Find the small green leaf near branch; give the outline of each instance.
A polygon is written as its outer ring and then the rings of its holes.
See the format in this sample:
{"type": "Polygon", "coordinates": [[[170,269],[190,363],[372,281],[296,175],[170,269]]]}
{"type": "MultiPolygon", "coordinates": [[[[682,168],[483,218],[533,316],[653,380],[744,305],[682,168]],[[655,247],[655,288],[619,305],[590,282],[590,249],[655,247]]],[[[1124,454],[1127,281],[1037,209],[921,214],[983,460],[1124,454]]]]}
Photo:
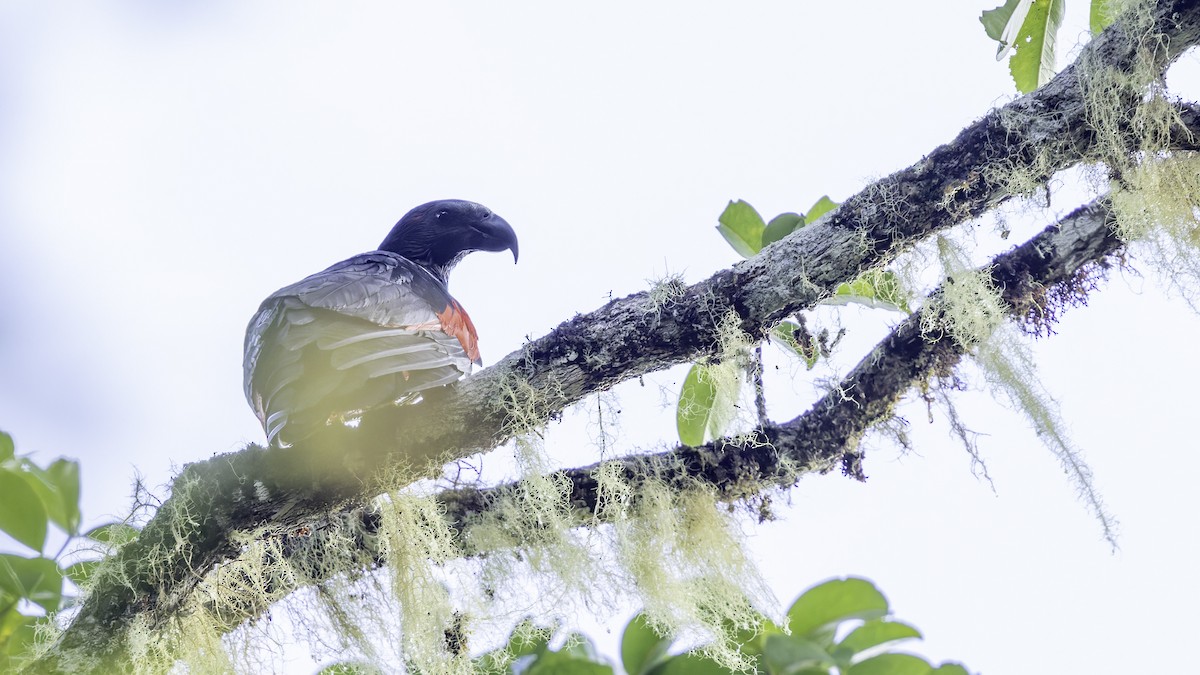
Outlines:
{"type": "MultiPolygon", "coordinates": [[[[1004,5],[982,13],[980,20],[988,36],[997,41],[997,61],[1013,51],[1009,63],[1010,71],[1017,89],[1023,93],[1029,93],[1049,81],[1054,75],[1057,35],[1063,19],[1065,0],[1007,0],[1004,5]]],[[[1102,23],[1106,17],[1102,13],[1094,20],[1102,23]]]]}
{"type": "Polygon", "coordinates": [[[792,212],[787,212],[777,215],[768,224],[753,206],[743,200],[731,201],[719,217],[717,229],[736,252],[746,258],[756,255],[762,248],[783,238],[806,225],[815,221],[839,204],[823,194],[804,215],[792,212]]]}
{"type": "Polygon", "coordinates": [[[708,372],[708,367],[701,364],[693,364],[684,381],[680,394],[677,413],[677,427],[680,440],[683,444],[696,447],[704,443],[706,435],[720,436],[720,428],[719,394],[716,381],[708,372]]]}
{"type": "Polygon", "coordinates": [[[763,233],[766,227],[762,218],[752,206],[745,201],[739,200],[730,202],[724,211],[719,217],[718,231],[739,254],[746,258],[754,256],[762,247],[763,233]]]}
{"type": "Polygon", "coordinates": [[[908,295],[896,274],[888,270],[868,270],[850,282],[840,284],[836,289],[834,295],[821,302],[826,305],[835,305],[858,304],[873,308],[880,308],[910,314],[911,310],[908,304],[908,295]]]}

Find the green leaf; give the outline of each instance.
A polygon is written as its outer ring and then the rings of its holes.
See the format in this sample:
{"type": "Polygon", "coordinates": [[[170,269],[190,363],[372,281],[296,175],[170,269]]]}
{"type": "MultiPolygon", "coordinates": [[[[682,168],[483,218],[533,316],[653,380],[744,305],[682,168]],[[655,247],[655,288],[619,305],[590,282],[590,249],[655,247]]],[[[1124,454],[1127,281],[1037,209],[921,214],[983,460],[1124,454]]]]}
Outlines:
{"type": "Polygon", "coordinates": [[[524,675],[613,675],[613,670],[610,665],[596,662],[587,658],[582,658],[565,650],[557,652],[547,652],[539,655],[533,663],[523,671],[524,675]]]}
{"type": "Polygon", "coordinates": [[[940,675],[971,675],[965,667],[960,664],[947,662],[932,670],[931,672],[940,675]]]}
{"type": "Polygon", "coordinates": [[[46,471],[57,490],[64,516],[63,521],[54,521],[65,529],[67,533],[73,535],[77,534],[81,518],[81,513],[79,504],[80,496],[80,467],[77,461],[62,459],[58,459],[51,464],[46,471]]]}
{"type": "Polygon", "coordinates": [[[0,554],[0,588],[18,597],[29,600],[39,605],[49,612],[58,609],[62,595],[63,576],[54,560],[42,557],[28,558],[10,554],[0,554]]]}
{"type": "Polygon", "coordinates": [[[869,282],[860,277],[848,282],[843,282],[835,289],[834,296],[825,300],[825,304],[836,305],[843,305],[858,302],[866,304],[874,299],[875,293],[874,287],[869,282]]]}
{"type": "Polygon", "coordinates": [[[737,391],[722,391],[719,386],[719,382],[709,367],[701,364],[694,364],[685,379],[681,390],[677,412],[677,426],[680,439],[683,444],[695,447],[703,444],[706,438],[718,438],[723,435],[725,428],[732,419],[737,400],[737,391]]]}
{"type": "Polygon", "coordinates": [[[44,470],[25,457],[18,461],[22,469],[19,473],[39,497],[50,521],[71,535],[77,534],[81,518],[79,506],[79,462],[59,458],[44,470]]]}
{"type": "Polygon", "coordinates": [[[706,377],[706,368],[699,364],[694,364],[689,371],[682,386],[677,411],[677,424],[680,441],[686,445],[695,447],[703,444],[717,394],[716,388],[710,377],[706,377]]]}
{"type": "Polygon", "coordinates": [[[140,531],[135,527],[123,522],[112,522],[95,527],[88,531],[85,536],[95,541],[116,547],[120,547],[136,539],[140,531]]]}
{"type": "Polygon", "coordinates": [[[505,647],[488,652],[474,659],[475,672],[498,675],[509,673],[509,666],[515,659],[530,655],[539,655],[547,652],[548,644],[554,633],[554,629],[547,627],[540,627],[527,617],[513,629],[505,647]]]}
{"type": "Polygon", "coordinates": [[[1092,34],[1096,35],[1112,24],[1115,16],[1111,6],[1112,0],[1091,0],[1090,8],[1089,27],[1092,34]]]}
{"type": "Polygon", "coordinates": [[[27,481],[23,471],[0,467],[0,531],[5,532],[21,543],[40,553],[45,542],[47,527],[47,512],[42,500],[27,481]]]}
{"type": "Polygon", "coordinates": [[[593,642],[587,637],[581,633],[573,632],[568,635],[564,645],[560,652],[572,655],[576,658],[598,662],[601,660],[593,642]]]}
{"type": "Polygon", "coordinates": [[[873,308],[878,308],[911,314],[907,301],[907,295],[895,274],[887,270],[869,270],[850,282],[840,284],[835,290],[834,295],[821,301],[822,304],[834,306],[853,304],[858,304],[873,308]]]}
{"type": "Polygon", "coordinates": [[[752,206],[741,200],[730,202],[719,218],[718,230],[735,251],[747,259],[760,251],[763,245],[762,240],[765,224],[762,218],[752,206]]]}
{"type": "Polygon", "coordinates": [[[316,675],[374,675],[380,672],[379,669],[367,663],[350,661],[342,662],[331,664],[322,668],[316,675]]]}
{"type": "Polygon", "coordinates": [[[15,451],[15,444],[11,436],[4,432],[0,431],[0,462],[2,462],[13,458],[15,451]]]}
{"type": "Polygon", "coordinates": [[[802,327],[797,323],[789,320],[785,320],[771,330],[772,339],[792,351],[804,361],[808,370],[813,368],[821,355],[819,347],[815,339],[810,338],[807,345],[803,343],[803,334],[796,334],[802,327]]]}
{"type": "Polygon", "coordinates": [[[788,611],[789,627],[794,635],[809,635],[846,620],[855,619],[869,620],[884,617],[888,612],[888,602],[880,591],[868,580],[853,577],[844,579],[836,579],[817,585],[801,595],[788,611]]]}
{"type": "Polygon", "coordinates": [[[1023,93],[1031,92],[1049,81],[1054,75],[1057,33],[1062,22],[1065,0],[1033,0],[1015,43],[1016,51],[1010,60],[1010,71],[1018,90],[1023,93]]]}
{"type": "Polygon", "coordinates": [[[17,460],[20,470],[14,467],[13,471],[21,476],[38,497],[44,509],[49,520],[66,531],[67,527],[67,514],[64,508],[64,502],[52,478],[48,472],[35,464],[27,458],[22,458],[17,460]]]}
{"type": "Polygon", "coordinates": [[[78,562],[63,569],[62,573],[74,583],[77,585],[84,585],[93,574],[100,561],[98,559],[78,562]]]}
{"type": "Polygon", "coordinates": [[[733,671],[698,653],[690,652],[673,656],[661,662],[651,670],[649,675],[732,675],[733,671]]]}
{"type": "Polygon", "coordinates": [[[988,37],[998,42],[996,57],[997,61],[1001,60],[1014,46],[1020,28],[1024,22],[1033,0],[1007,0],[1002,6],[982,12],[980,20],[988,37]]]}
{"type": "Polygon", "coordinates": [[[789,212],[778,215],[769,222],[762,234],[761,242],[763,247],[775,242],[783,238],[794,231],[804,226],[806,222],[804,217],[798,214],[789,212]]]}
{"type": "Polygon", "coordinates": [[[791,673],[803,668],[823,667],[827,668],[835,665],[832,656],[818,644],[797,635],[779,635],[767,636],[763,653],[763,659],[770,674],[791,673]]]}
{"type": "Polygon", "coordinates": [[[907,654],[883,654],[863,661],[854,665],[847,671],[847,675],[927,675],[933,671],[931,665],[922,658],[907,654]]]}
{"type": "Polygon", "coordinates": [[[38,620],[34,617],[22,615],[14,605],[0,616],[0,666],[6,665],[7,657],[16,656],[25,652],[33,643],[35,632],[34,627],[38,620]]]}
{"type": "Polygon", "coordinates": [[[662,637],[647,624],[644,614],[638,613],[627,625],[623,633],[620,647],[622,665],[628,675],[643,675],[665,656],[672,642],[672,639],[662,637]]]}
{"type": "Polygon", "coordinates": [[[922,637],[919,631],[907,624],[901,622],[876,619],[867,622],[852,631],[839,643],[838,648],[849,651],[852,655],[880,645],[895,641],[922,637]]]}
{"type": "Polygon", "coordinates": [[[832,200],[826,195],[822,195],[804,216],[804,223],[809,224],[816,222],[821,216],[837,207],[841,204],[832,200]]]}

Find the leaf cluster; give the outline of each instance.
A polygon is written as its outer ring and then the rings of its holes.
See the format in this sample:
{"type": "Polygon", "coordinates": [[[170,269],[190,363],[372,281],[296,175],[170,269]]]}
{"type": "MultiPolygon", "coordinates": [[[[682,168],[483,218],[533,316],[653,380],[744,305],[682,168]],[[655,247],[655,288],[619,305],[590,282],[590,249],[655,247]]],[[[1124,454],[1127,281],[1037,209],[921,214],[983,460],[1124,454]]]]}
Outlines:
{"type": "MultiPolygon", "coordinates": [[[[873,583],[865,579],[852,577],[827,581],[807,589],[791,606],[782,626],[762,616],[757,629],[739,632],[740,649],[759,675],[969,675],[960,663],[945,663],[935,666],[920,656],[893,650],[901,643],[923,637],[912,625],[893,619],[888,601],[873,583]]],[[[620,671],[611,660],[599,655],[592,641],[577,632],[566,636],[562,648],[553,650],[554,628],[540,627],[528,618],[514,629],[505,645],[472,660],[473,671],[490,675],[612,675],[620,671]]],[[[624,627],[620,647],[620,667],[629,675],[731,675],[735,672],[705,656],[701,647],[672,654],[676,640],[656,633],[640,612],[624,627]]],[[[342,675],[371,672],[369,668],[354,663],[340,663],[325,667],[318,675],[342,675]]]]}
{"type": "MultiPolygon", "coordinates": [[[[739,386],[736,379],[716,377],[709,364],[697,363],[692,365],[683,382],[677,406],[677,430],[681,443],[695,447],[726,434],[737,402],[737,394],[723,391],[722,387],[739,386]]],[[[718,220],[717,230],[737,253],[749,259],[764,248],[816,221],[840,205],[826,195],[818,199],[803,215],[787,211],[766,222],[755,208],[744,200],[730,201],[718,220]]],[[[833,294],[819,303],[831,306],[859,305],[911,314],[906,292],[895,273],[885,269],[871,269],[849,282],[838,285],[833,294]]],[[[828,336],[810,334],[801,320],[785,319],[770,331],[771,340],[802,361],[810,371],[822,356],[829,356],[828,336]]],[[[746,354],[737,355],[750,366],[746,374],[753,378],[755,371],[762,372],[758,352],[753,360],[746,354]]]]}
{"type": "Polygon", "coordinates": [[[79,462],[59,457],[43,467],[26,456],[17,456],[11,435],[0,431],[0,531],[21,546],[22,552],[0,552],[0,672],[9,672],[28,656],[33,645],[37,624],[49,614],[70,606],[75,598],[64,591],[66,579],[83,586],[94,570],[97,561],[87,560],[67,564],[66,560],[78,557],[68,552],[80,537],[102,547],[118,546],[136,535],[136,530],[125,523],[111,523],[94,528],[81,535],[80,486],[79,462]],[[51,524],[67,536],[54,554],[47,555],[46,547],[51,524]]]}
{"type": "MultiPolygon", "coordinates": [[[[892,618],[888,601],[873,583],[859,577],[829,580],[809,588],[789,607],[783,627],[762,616],[757,630],[739,632],[740,649],[761,675],[969,675],[965,667],[954,662],[935,666],[922,657],[892,650],[900,643],[923,637],[915,627],[892,618]]],[[[619,672],[610,659],[600,656],[591,640],[578,632],[567,635],[560,649],[552,649],[555,631],[526,619],[515,627],[505,645],[471,660],[474,672],[490,675],[612,675],[619,672]]],[[[675,640],[656,633],[641,612],[625,626],[620,646],[620,664],[627,675],[731,675],[735,672],[703,655],[702,647],[672,654],[675,640]]],[[[375,671],[368,666],[344,661],[323,668],[318,675],[364,675],[375,671]]]]}
{"type": "MultiPolygon", "coordinates": [[[[827,675],[834,672],[849,675],[967,675],[968,671],[960,664],[945,663],[935,667],[922,657],[892,650],[898,643],[922,637],[919,631],[910,625],[892,618],[887,600],[874,584],[866,579],[851,577],[844,579],[834,579],[811,587],[794,602],[786,614],[786,623],[781,626],[763,616],[757,631],[745,631],[740,634],[741,650],[755,665],[755,672],[764,675],[827,675]]],[[[629,675],[681,675],[685,673],[723,675],[733,672],[707,658],[697,649],[674,655],[668,654],[673,640],[656,635],[638,615],[626,628],[622,640],[622,662],[629,675]]]]}
{"type": "MultiPolygon", "coordinates": [[[[1001,60],[1010,53],[1009,68],[1016,87],[1022,93],[1029,93],[1047,83],[1054,75],[1057,37],[1064,16],[1066,0],[1007,0],[1003,5],[983,12],[979,19],[988,37],[997,42],[996,60],[1001,60]]],[[[1090,0],[1089,26],[1091,34],[1096,35],[1113,22],[1115,0],[1090,0]]]]}

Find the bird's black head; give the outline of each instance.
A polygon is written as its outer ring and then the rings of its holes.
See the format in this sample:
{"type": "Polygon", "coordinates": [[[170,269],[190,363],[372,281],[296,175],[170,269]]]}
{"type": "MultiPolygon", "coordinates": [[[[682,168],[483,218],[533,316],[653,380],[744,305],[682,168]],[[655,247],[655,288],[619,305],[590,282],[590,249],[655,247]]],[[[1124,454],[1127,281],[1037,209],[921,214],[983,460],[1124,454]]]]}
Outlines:
{"type": "Polygon", "coordinates": [[[378,249],[395,253],[429,268],[444,279],[451,269],[468,253],[481,250],[496,252],[511,249],[516,263],[518,252],[518,243],[514,231],[506,221],[482,205],[465,200],[438,200],[415,207],[395,225],[380,245],[378,249]]]}

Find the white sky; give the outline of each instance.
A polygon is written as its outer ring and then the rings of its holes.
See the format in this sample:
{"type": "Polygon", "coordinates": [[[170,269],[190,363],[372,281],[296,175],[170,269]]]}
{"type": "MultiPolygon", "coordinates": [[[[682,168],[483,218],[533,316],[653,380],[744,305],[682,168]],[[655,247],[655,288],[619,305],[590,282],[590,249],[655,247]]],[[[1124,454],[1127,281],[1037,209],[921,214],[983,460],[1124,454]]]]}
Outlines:
{"type": "MultiPolygon", "coordinates": [[[[82,461],[85,517],[95,524],[123,511],[134,472],[161,486],[179,466],[262,439],[240,389],[244,325],[262,298],[277,288],[376,244],[407,208],[433,198],[458,197],[483,202],[510,221],[521,238],[521,265],[480,253],[459,267],[451,283],[479,327],[485,361],[492,362],[573,315],[639,289],[669,271],[696,282],[737,259],[712,228],[728,198],[745,198],[766,215],[805,209],[823,193],[841,201],[874,178],[911,164],[1013,91],[976,18],[990,3],[952,1],[917,3],[522,3],[96,2],[0,2],[0,424],[41,461],[63,453],[82,461]]],[[[919,453],[903,456],[883,442],[868,456],[866,486],[833,475],[804,479],[780,522],[749,529],[752,550],[782,602],[830,575],[862,574],[877,581],[898,613],[928,636],[915,651],[985,673],[1136,672],[1186,652],[1200,626],[1194,477],[1200,469],[1194,436],[1197,318],[1149,274],[1120,273],[1035,348],[1042,372],[1121,527],[1121,550],[1114,556],[1054,461],[1019,417],[992,404],[990,393],[965,394],[963,412],[980,438],[998,494],[972,477],[966,453],[916,404],[905,408],[919,453]]],[[[649,449],[674,437],[673,417],[629,393],[618,451],[649,449]]],[[[812,394],[811,373],[790,371],[780,359],[771,412],[788,420],[812,394]]],[[[847,369],[893,317],[854,308],[838,368],[847,369]]],[[[548,448],[564,465],[596,458],[577,419],[548,448]]],[[[1076,205],[1065,200],[1046,211],[1025,209],[1014,242],[1076,205]]],[[[1171,83],[1180,94],[1200,93],[1199,59],[1189,54],[1171,83]]],[[[1063,43],[1082,35],[1086,8],[1072,2],[1063,43]]],[[[682,370],[649,377],[650,389],[675,390],[682,370]]]]}

